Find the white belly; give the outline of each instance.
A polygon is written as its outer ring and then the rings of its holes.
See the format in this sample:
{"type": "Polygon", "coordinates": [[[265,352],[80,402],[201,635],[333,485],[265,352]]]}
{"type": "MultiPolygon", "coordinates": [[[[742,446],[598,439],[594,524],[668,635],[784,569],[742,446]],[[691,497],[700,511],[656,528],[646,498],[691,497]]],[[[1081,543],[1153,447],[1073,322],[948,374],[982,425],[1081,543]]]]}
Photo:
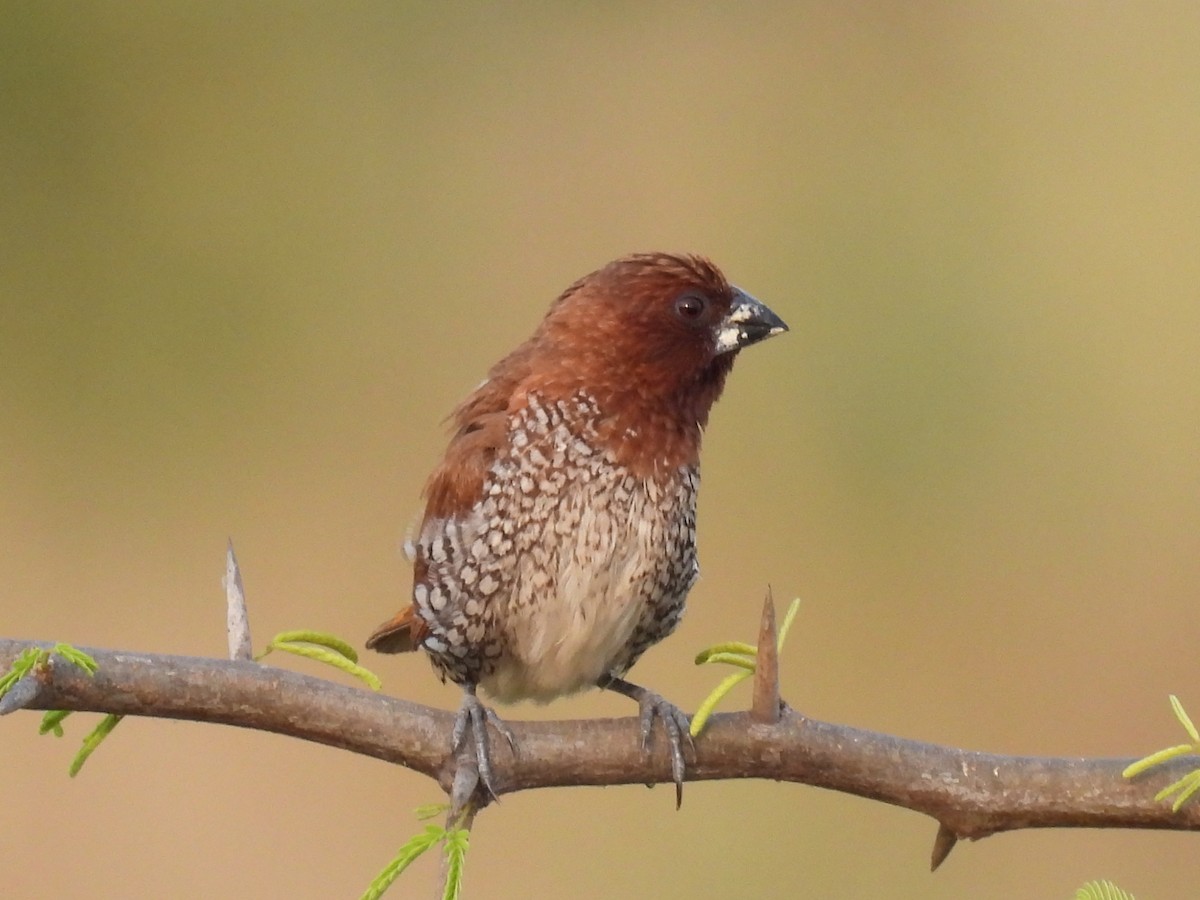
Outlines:
{"type": "Polygon", "coordinates": [[[631,639],[647,604],[648,577],[655,568],[655,553],[662,549],[652,545],[654,528],[638,527],[639,516],[615,516],[585,504],[572,540],[563,542],[557,564],[544,569],[536,553],[529,555],[519,569],[513,611],[507,630],[506,651],[495,671],[480,684],[491,695],[504,702],[528,699],[543,702],[593,686],[608,673],[631,639]]]}

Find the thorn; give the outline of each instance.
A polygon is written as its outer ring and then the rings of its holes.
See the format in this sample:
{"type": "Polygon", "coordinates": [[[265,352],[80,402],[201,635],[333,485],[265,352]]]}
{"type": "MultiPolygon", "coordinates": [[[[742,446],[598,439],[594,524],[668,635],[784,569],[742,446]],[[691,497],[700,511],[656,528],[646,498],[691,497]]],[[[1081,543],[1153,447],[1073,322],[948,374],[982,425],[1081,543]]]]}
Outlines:
{"type": "Polygon", "coordinates": [[[465,746],[456,751],[456,763],[450,796],[450,808],[446,822],[453,823],[471,807],[471,800],[480,784],[480,773],[473,753],[465,746]]]}
{"type": "Polygon", "coordinates": [[[229,650],[229,659],[234,660],[251,660],[253,656],[246,601],[239,567],[230,537],[227,544],[226,571],[223,581],[227,602],[227,634],[229,650]]]}
{"type": "Polygon", "coordinates": [[[479,807],[472,803],[468,803],[458,814],[448,813],[445,827],[447,831],[454,829],[470,830],[473,825],[474,819],[479,811],[479,807]]]}
{"type": "Polygon", "coordinates": [[[777,631],[772,591],[769,586],[763,608],[758,640],[751,712],[751,717],[754,721],[765,724],[774,724],[780,720],[780,698],[777,631]]]}
{"type": "Polygon", "coordinates": [[[19,679],[0,699],[0,715],[5,715],[28,707],[36,701],[41,691],[42,684],[35,675],[30,673],[19,679]]]}
{"type": "Polygon", "coordinates": [[[958,837],[945,823],[940,823],[935,839],[931,856],[931,872],[936,871],[949,855],[958,841],[958,837]]]}

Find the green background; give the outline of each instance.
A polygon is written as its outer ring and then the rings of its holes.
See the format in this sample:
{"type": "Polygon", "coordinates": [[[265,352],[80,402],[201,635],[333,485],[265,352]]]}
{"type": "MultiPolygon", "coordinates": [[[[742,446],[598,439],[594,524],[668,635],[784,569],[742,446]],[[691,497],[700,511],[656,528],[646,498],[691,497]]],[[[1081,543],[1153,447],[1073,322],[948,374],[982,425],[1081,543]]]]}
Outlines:
{"type": "MultiPolygon", "coordinates": [[[[445,438],[438,422],[498,357],[529,333],[556,292],[583,273],[628,250],[683,249],[705,253],[790,322],[792,334],[744,353],[707,434],[699,527],[703,573],[680,631],[634,669],[634,678],[692,709],[719,676],[690,664],[698,648],[754,634],[764,589],[805,601],[783,661],[784,697],[815,717],[963,747],[1018,754],[1137,755],[1181,739],[1165,698],[1174,691],[1200,716],[1195,657],[1200,585],[1200,8],[1193,3],[539,4],[6,3],[0,22],[0,633],[98,646],[223,656],[223,550],[230,534],[240,555],[258,644],[284,629],[313,626],[360,641],[409,591],[399,546],[445,438]]],[[[39,737],[31,715],[4,719],[0,882],[4,896],[353,898],[417,826],[411,810],[440,796],[432,782],[376,761],[274,736],[185,723],[126,721],[73,782],[65,769],[90,716],[69,720],[67,743],[39,737]]],[[[800,786],[733,782],[689,786],[679,814],[667,789],[556,790],[512,796],[479,820],[467,874],[468,896],[1061,898],[1090,878],[1110,877],[1144,900],[1196,896],[1193,834],[1028,831],[961,846],[935,876],[926,872],[935,824],[908,811],[800,786]]],[[[392,693],[445,708],[458,702],[419,658],[369,658],[392,693]]],[[[630,715],[622,697],[590,696],[506,712],[510,718],[630,715]]],[[[394,895],[430,896],[436,867],[423,861],[394,895]]]]}

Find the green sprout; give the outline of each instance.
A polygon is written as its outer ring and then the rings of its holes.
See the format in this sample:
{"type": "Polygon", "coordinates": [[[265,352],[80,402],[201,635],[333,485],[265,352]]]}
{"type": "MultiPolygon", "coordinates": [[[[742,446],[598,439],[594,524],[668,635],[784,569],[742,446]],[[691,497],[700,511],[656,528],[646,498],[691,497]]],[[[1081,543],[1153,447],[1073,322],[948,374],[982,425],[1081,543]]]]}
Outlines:
{"type": "MultiPolygon", "coordinates": [[[[57,643],[51,648],[26,648],[14,661],[9,671],[0,677],[0,696],[6,694],[16,683],[39,667],[47,664],[52,656],[57,656],[80,669],[90,677],[96,673],[97,665],[93,657],[65,643],[57,643]]],[[[86,736],[69,769],[70,776],[75,777],[89,757],[123,717],[111,714],[104,717],[96,728],[86,736]]],[[[44,713],[39,728],[39,735],[51,734],[60,738],[64,736],[62,723],[72,711],[66,710],[51,710],[44,713]]]]}
{"type": "MultiPolygon", "coordinates": [[[[1151,754],[1131,764],[1122,773],[1125,778],[1132,778],[1152,768],[1181,756],[1200,755],[1200,735],[1176,695],[1170,695],[1170,701],[1174,714],[1190,738],[1191,742],[1170,747],[1151,754]]],[[[1159,791],[1155,796],[1155,800],[1161,801],[1177,793],[1171,809],[1176,812],[1200,789],[1200,768],[1191,771],[1175,782],[1159,791]]]]}
{"type": "Polygon", "coordinates": [[[1077,890],[1074,900],[1134,900],[1133,895],[1126,892],[1108,880],[1095,880],[1087,883],[1077,890]]]}
{"type": "Polygon", "coordinates": [[[351,645],[337,637],[326,633],[308,630],[294,630],[277,634],[262,653],[254,658],[259,661],[274,650],[278,650],[313,659],[339,669],[361,680],[374,691],[381,691],[382,683],[374,673],[358,664],[358,655],[351,645]]]}
{"type": "MultiPolygon", "coordinates": [[[[418,858],[434,847],[443,844],[446,858],[446,880],[442,896],[444,900],[459,900],[466,856],[469,846],[469,829],[461,826],[465,813],[454,826],[446,828],[435,825],[429,825],[403,845],[392,860],[369,885],[359,900],[378,900],[390,887],[395,880],[418,858]]],[[[445,804],[420,807],[416,812],[418,820],[427,820],[449,809],[445,804]]]]}

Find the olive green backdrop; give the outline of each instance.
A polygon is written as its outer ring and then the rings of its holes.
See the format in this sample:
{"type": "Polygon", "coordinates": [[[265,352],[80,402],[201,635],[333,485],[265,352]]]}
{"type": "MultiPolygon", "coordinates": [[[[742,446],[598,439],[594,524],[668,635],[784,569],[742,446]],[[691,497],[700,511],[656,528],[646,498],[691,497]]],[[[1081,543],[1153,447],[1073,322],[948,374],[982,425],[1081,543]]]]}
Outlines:
{"type": "MultiPolygon", "coordinates": [[[[631,249],[703,251],[788,320],[793,333],[744,354],[707,434],[699,532],[704,573],[679,632],[635,669],[635,678],[692,709],[720,674],[692,667],[694,652],[717,641],[753,637],[764,588],[805,603],[783,662],[785,698],[813,716],[966,747],[1023,754],[1134,755],[1180,740],[1165,697],[1173,690],[1200,716],[1195,646],[1200,625],[1200,9],[1194,4],[738,4],[700,10],[681,4],[7,3],[0,18],[0,634],[213,657],[224,654],[223,549],[231,534],[241,557],[257,641],[290,627],[320,627],[359,641],[403,601],[410,584],[399,546],[445,438],[439,421],[575,277],[631,249]]],[[[25,713],[1,721],[0,895],[6,896],[353,898],[417,826],[411,810],[440,797],[433,783],[383,763],[269,735],[184,723],[127,720],[72,782],[66,764],[94,717],[73,717],[66,741],[35,737],[37,718],[25,713]]],[[[507,798],[479,820],[466,879],[469,898],[678,896],[974,898],[1067,897],[1088,878],[1110,877],[1145,900],[1196,896],[1195,835],[1046,831],[1005,835],[959,848],[936,876],[926,871],[935,825],[911,812],[799,786],[738,782],[690,785],[680,814],[662,787],[542,791],[507,798]]],[[[446,708],[459,700],[418,658],[369,658],[391,693],[446,708]]],[[[627,715],[626,700],[593,696],[506,711],[510,718],[627,715]]],[[[436,866],[422,861],[394,894],[430,896],[436,866]]]]}

